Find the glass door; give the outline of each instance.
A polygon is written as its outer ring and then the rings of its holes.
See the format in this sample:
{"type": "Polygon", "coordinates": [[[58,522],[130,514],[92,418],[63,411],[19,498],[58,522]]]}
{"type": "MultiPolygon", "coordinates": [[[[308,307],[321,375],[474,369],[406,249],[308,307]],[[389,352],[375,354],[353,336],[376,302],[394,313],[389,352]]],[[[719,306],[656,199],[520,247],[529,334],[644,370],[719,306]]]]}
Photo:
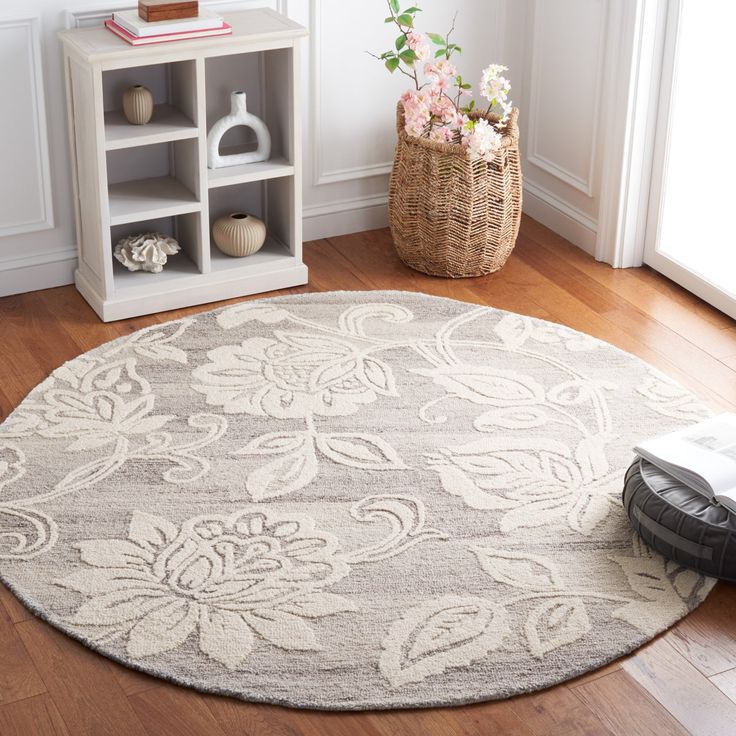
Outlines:
{"type": "Polygon", "coordinates": [[[653,178],[648,217],[644,261],[652,267],[736,319],[736,36],[736,3],[722,0],[670,0],[666,33],[655,147],[653,178]]]}

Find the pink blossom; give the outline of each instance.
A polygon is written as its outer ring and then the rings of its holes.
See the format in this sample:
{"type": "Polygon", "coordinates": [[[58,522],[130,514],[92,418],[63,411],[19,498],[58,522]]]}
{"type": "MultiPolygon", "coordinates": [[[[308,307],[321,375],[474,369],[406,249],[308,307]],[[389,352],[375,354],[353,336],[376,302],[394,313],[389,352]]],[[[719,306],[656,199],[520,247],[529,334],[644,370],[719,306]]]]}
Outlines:
{"type": "Polygon", "coordinates": [[[457,70],[454,64],[452,64],[448,59],[441,59],[434,62],[428,62],[424,67],[424,73],[431,80],[434,78],[438,79],[447,78],[454,78],[457,74],[457,70]]]}
{"type": "Polygon", "coordinates": [[[445,77],[440,77],[430,84],[435,89],[441,92],[447,92],[451,86],[451,82],[449,78],[445,77]]]}
{"type": "Polygon", "coordinates": [[[445,125],[432,128],[429,135],[430,140],[443,143],[451,143],[454,138],[454,132],[451,127],[445,125]]]}
{"type": "Polygon", "coordinates": [[[430,45],[428,39],[422,34],[416,31],[412,31],[407,34],[407,45],[416,55],[418,61],[423,61],[429,58],[430,54],[430,45]]]}
{"type": "Polygon", "coordinates": [[[450,98],[443,94],[434,96],[430,107],[431,114],[442,120],[443,123],[448,124],[455,120],[457,115],[457,111],[454,104],[450,98]]]}
{"type": "Polygon", "coordinates": [[[466,114],[458,112],[454,121],[454,127],[462,132],[469,122],[469,118],[466,114]]]}
{"type": "Polygon", "coordinates": [[[409,90],[401,96],[403,105],[405,122],[405,131],[412,136],[419,137],[423,135],[426,127],[430,120],[432,114],[430,108],[431,98],[427,93],[409,90]]]}

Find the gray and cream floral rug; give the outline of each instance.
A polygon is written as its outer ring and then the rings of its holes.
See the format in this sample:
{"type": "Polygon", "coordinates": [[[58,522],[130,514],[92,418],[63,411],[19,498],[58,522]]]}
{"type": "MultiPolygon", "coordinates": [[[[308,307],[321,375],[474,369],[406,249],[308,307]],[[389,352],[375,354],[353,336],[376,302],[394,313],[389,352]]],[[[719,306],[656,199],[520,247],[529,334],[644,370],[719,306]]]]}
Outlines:
{"type": "Polygon", "coordinates": [[[32,610],[80,641],[125,664],[186,685],[254,700],[317,708],[360,709],[468,703],[538,689],[598,667],[642,644],[702,602],[713,583],[652,553],[632,536],[619,499],[634,441],[708,415],[695,398],[644,363],[600,341],[552,323],[460,302],[401,292],[338,292],[253,301],[142,330],[79,356],[39,385],[0,428],[0,567],[2,578],[32,610]]]}

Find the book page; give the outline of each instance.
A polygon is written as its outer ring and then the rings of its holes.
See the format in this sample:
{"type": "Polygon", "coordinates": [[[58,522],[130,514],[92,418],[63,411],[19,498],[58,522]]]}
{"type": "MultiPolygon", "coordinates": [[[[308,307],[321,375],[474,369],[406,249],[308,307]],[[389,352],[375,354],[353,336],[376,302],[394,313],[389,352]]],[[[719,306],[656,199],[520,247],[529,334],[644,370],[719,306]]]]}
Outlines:
{"type": "Polygon", "coordinates": [[[683,431],[681,436],[688,441],[710,450],[724,454],[736,460],[736,421],[729,420],[729,415],[717,417],[683,431]]]}
{"type": "Polygon", "coordinates": [[[701,477],[714,495],[728,495],[736,500],[736,414],[723,414],[679,431],[641,443],[635,450],[661,467],[666,464],[684,469],[701,477]]]}

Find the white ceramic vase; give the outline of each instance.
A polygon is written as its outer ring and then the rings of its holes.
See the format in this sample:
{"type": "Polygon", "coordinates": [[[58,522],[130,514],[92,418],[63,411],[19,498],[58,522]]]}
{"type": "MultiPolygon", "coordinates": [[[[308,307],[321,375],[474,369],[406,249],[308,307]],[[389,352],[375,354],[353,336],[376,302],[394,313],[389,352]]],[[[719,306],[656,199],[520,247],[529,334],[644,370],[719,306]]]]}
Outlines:
{"type": "Polygon", "coordinates": [[[133,85],[128,88],[123,95],[123,111],[126,118],[129,123],[135,125],[142,125],[148,123],[152,118],[154,106],[153,95],[149,89],[141,85],[133,85]]]}
{"type": "Polygon", "coordinates": [[[269,158],[271,150],[271,139],[270,134],[265,124],[261,119],[247,111],[246,102],[246,93],[242,91],[233,91],[231,95],[231,113],[217,121],[209,132],[207,144],[208,156],[208,167],[212,169],[229,166],[263,161],[269,158]],[[257,142],[256,151],[222,156],[219,152],[219,145],[224,134],[230,129],[239,125],[251,127],[255,131],[257,142]]]}
{"type": "Polygon", "coordinates": [[[242,257],[254,254],[263,246],[266,238],[266,227],[263,221],[252,215],[241,213],[235,213],[217,219],[213,226],[213,239],[219,250],[229,256],[242,257]]]}

